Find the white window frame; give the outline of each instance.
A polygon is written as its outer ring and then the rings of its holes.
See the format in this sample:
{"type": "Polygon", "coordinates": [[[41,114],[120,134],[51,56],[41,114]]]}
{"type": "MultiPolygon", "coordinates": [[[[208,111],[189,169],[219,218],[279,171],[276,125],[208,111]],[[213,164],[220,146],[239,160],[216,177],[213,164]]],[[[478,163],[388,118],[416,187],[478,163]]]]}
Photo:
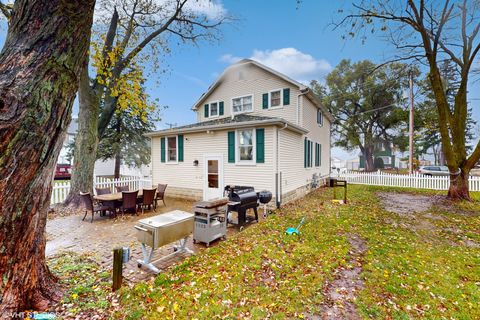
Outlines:
{"type": "Polygon", "coordinates": [[[218,100],[216,101],[212,101],[208,103],[208,112],[209,110],[208,114],[209,114],[208,118],[215,118],[219,117],[220,111],[219,113],[220,109],[220,101],[218,100]],[[212,116],[211,111],[211,106],[212,102],[213,104],[217,104],[217,114],[212,116]]]}
{"type": "Polygon", "coordinates": [[[276,109],[283,108],[283,88],[278,89],[270,90],[268,93],[268,108],[271,109],[276,109]],[[276,91],[280,91],[280,105],[278,106],[271,106],[271,94],[274,92],[278,92],[276,91]]]}
{"type": "Polygon", "coordinates": [[[165,144],[166,144],[165,148],[166,156],[166,164],[178,164],[178,135],[174,135],[176,136],[167,136],[166,139],[165,144]],[[176,160],[174,161],[169,159],[169,150],[168,139],[170,138],[175,138],[176,144],[176,160]]]}
{"type": "MultiPolygon", "coordinates": [[[[254,110],[254,104],[255,106],[254,98],[254,94],[252,93],[253,94],[249,94],[241,96],[231,98],[231,113],[235,115],[237,114],[248,113],[253,112],[254,110]],[[245,111],[235,112],[233,108],[233,100],[238,99],[245,98],[247,97],[251,97],[252,105],[252,109],[248,111],[245,111]]],[[[243,108],[243,103],[242,106],[243,108]]]]}
{"type": "Polygon", "coordinates": [[[256,129],[254,128],[246,127],[248,128],[243,128],[235,130],[235,160],[236,165],[243,165],[252,166],[256,165],[256,129]],[[240,137],[239,133],[240,131],[244,131],[247,130],[252,130],[252,156],[253,154],[252,160],[240,160],[240,151],[239,153],[240,145],[240,137]]]}
{"type": "Polygon", "coordinates": [[[324,118],[323,113],[321,110],[322,109],[317,108],[317,116],[316,114],[317,119],[317,123],[320,127],[323,126],[324,122],[324,118]],[[318,114],[320,114],[320,118],[321,120],[322,121],[318,122],[318,114]]]}

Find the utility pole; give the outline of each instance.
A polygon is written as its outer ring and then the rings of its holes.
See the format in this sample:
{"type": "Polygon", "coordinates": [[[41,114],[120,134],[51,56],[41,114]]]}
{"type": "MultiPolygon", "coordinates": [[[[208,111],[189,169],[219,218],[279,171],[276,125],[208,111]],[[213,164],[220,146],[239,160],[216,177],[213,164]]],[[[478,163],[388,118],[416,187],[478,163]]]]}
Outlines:
{"type": "Polygon", "coordinates": [[[410,94],[410,102],[409,123],[409,174],[413,174],[413,165],[414,143],[413,139],[414,129],[414,105],[413,84],[413,73],[411,70],[409,74],[410,94]]]}

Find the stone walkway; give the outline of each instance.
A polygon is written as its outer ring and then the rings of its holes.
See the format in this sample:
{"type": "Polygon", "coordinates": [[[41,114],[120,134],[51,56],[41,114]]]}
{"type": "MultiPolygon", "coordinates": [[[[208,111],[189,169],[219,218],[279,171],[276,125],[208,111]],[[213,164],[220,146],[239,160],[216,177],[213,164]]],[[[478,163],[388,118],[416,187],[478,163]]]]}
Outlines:
{"type": "MultiPolygon", "coordinates": [[[[89,216],[82,222],[83,215],[74,215],[54,218],[47,221],[47,238],[46,253],[47,257],[52,257],[64,251],[73,251],[80,254],[91,254],[97,258],[101,265],[111,270],[113,257],[112,250],[116,247],[131,247],[131,260],[124,267],[124,276],[128,281],[137,282],[153,276],[152,272],[145,268],[138,268],[136,260],[142,258],[141,247],[135,236],[134,226],[137,220],[167,212],[177,209],[192,212],[193,201],[167,198],[165,207],[161,201],[156,211],[145,211],[144,215],[135,216],[131,214],[119,215],[115,220],[108,217],[100,217],[97,213],[92,224],[89,216]]],[[[186,255],[180,254],[155,264],[160,270],[164,269],[186,257],[186,255]]],[[[154,251],[154,260],[173,252],[173,243],[154,251]]],[[[202,244],[193,244],[192,236],[190,236],[186,246],[195,252],[206,247],[202,244]]],[[[228,236],[236,233],[237,229],[233,227],[228,227],[228,236]]],[[[218,244],[220,239],[209,245],[214,246],[218,244]]]]}

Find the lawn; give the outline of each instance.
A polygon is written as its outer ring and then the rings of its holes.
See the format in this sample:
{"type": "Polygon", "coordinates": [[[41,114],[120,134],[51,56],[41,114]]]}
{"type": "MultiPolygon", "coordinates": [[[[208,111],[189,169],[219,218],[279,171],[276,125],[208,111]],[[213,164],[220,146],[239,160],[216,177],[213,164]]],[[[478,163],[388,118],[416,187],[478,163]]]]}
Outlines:
{"type": "Polygon", "coordinates": [[[111,299],[105,300],[106,294],[78,290],[77,286],[86,287],[85,279],[76,280],[70,268],[67,274],[57,264],[56,271],[71,289],[67,294],[68,306],[78,313],[98,305],[110,311],[112,317],[130,319],[194,318],[201,319],[224,318],[303,318],[320,314],[326,284],[332,281],[337,269],[351,269],[348,235],[357,235],[366,243],[366,250],[361,258],[363,287],[354,301],[358,313],[364,318],[395,319],[422,318],[446,318],[467,319],[480,318],[480,206],[478,193],[476,203],[445,204],[437,205],[425,212],[413,215],[403,215],[386,211],[382,207],[376,192],[406,192],[432,196],[439,192],[359,186],[349,186],[349,204],[341,205],[330,202],[332,189],[320,189],[301,200],[284,207],[265,221],[250,227],[217,246],[203,251],[157,276],[153,281],[122,289],[119,298],[120,306],[111,307],[111,299]],[[303,216],[306,220],[299,237],[285,235],[284,230],[296,225],[303,216]],[[101,302],[94,300],[96,295],[103,297],[101,302]]]}

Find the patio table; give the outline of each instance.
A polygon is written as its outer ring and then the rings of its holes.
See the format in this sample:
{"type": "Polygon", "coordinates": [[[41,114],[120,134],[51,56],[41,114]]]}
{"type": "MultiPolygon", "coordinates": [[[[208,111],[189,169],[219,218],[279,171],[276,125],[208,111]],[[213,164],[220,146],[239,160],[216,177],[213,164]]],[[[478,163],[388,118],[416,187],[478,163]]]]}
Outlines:
{"type": "MultiPolygon", "coordinates": [[[[99,195],[95,195],[94,198],[95,200],[102,201],[122,201],[122,194],[121,192],[119,193],[115,193],[99,195]]],[[[137,198],[142,198],[143,196],[143,191],[141,188],[138,192],[137,198]]],[[[133,190],[131,191],[136,191],[134,190],[133,190]]]]}

